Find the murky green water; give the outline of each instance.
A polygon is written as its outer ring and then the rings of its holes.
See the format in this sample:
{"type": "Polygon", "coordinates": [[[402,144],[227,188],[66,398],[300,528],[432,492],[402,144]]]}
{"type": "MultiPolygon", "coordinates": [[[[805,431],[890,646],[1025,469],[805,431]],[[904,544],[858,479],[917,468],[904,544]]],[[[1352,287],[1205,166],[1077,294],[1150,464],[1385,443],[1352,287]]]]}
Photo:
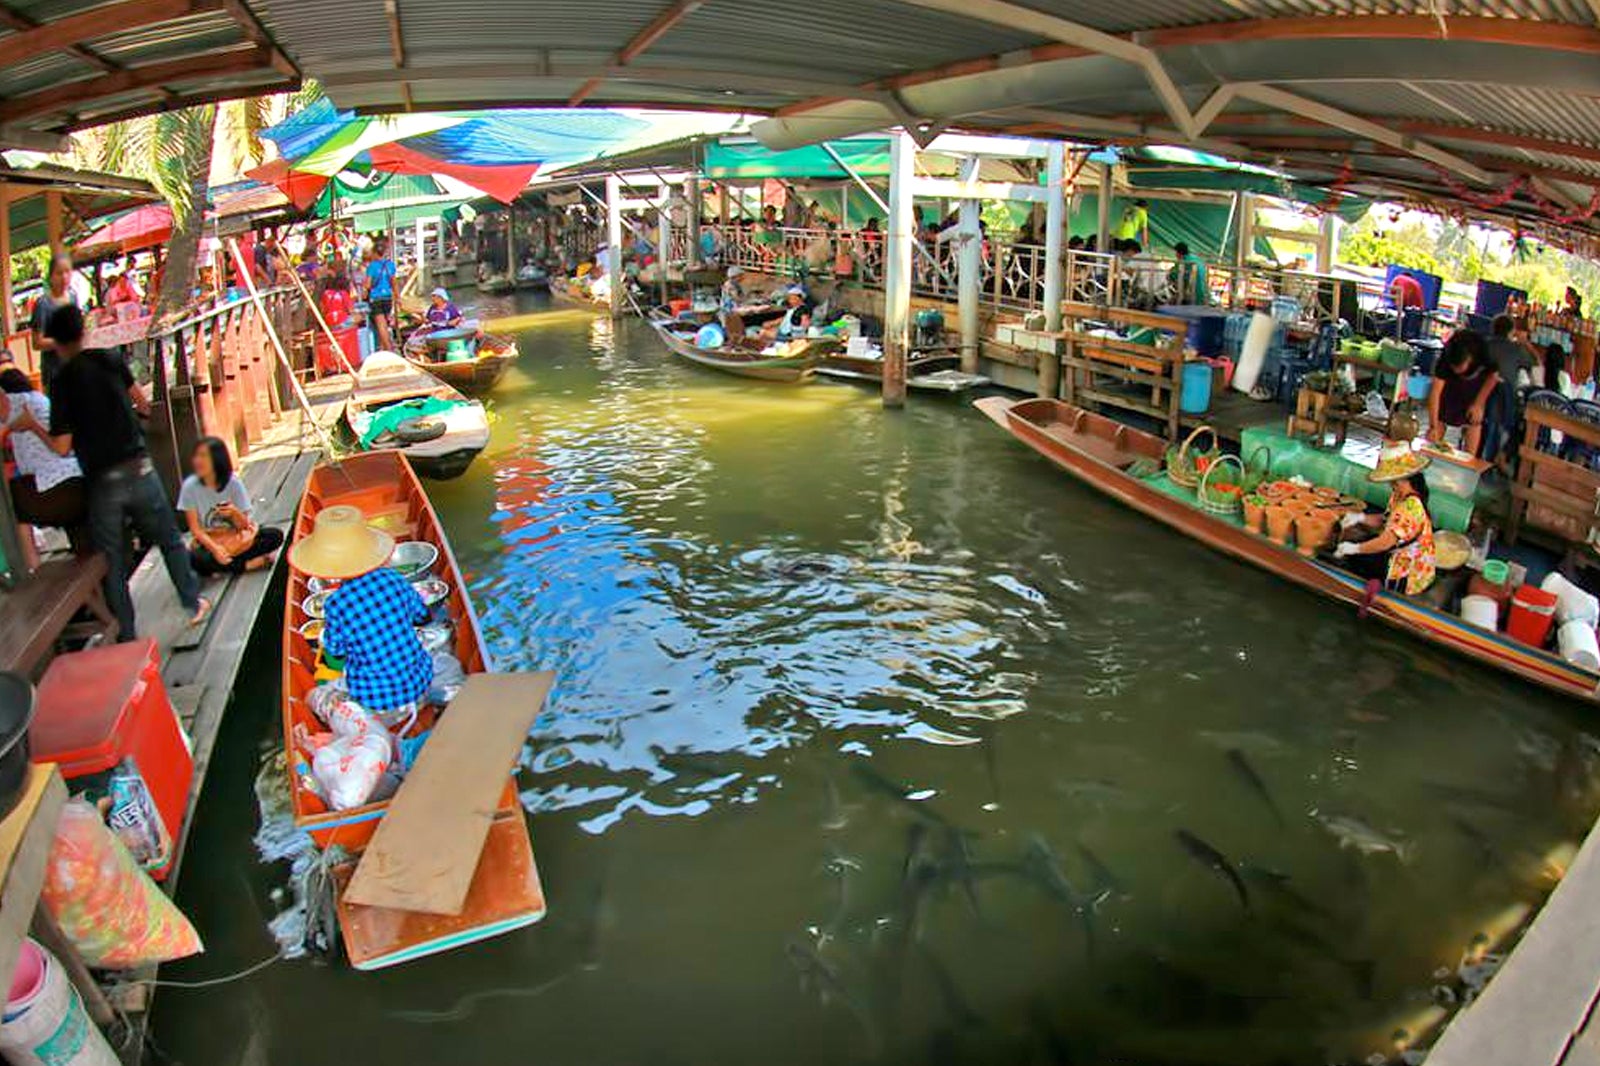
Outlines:
{"type": "MultiPolygon", "coordinates": [[[[520,780],[551,908],[543,925],[482,945],[373,975],[293,959],[221,989],[161,991],[156,1041],[187,1064],[792,1064],[821,1062],[1318,1064],[1362,1060],[1449,987],[1474,934],[1512,902],[1538,898],[1541,857],[1592,817],[1584,711],[1413,643],[1212,554],[1074,485],[960,403],[924,401],[891,418],[857,387],[748,385],[671,362],[644,326],[553,311],[522,334],[522,368],[495,397],[495,442],[465,479],[433,488],[501,667],[556,669],[559,685],[527,748],[520,780]],[[1239,884],[1195,854],[1208,846],[1226,855],[1239,884]],[[1340,845],[1361,832],[1401,853],[1340,845]]],[[[228,723],[184,875],[183,901],[209,942],[208,955],[163,974],[189,980],[234,970],[268,955],[296,918],[284,893],[297,844],[274,818],[260,829],[254,772],[277,743],[275,622],[267,625],[228,723]]]]}

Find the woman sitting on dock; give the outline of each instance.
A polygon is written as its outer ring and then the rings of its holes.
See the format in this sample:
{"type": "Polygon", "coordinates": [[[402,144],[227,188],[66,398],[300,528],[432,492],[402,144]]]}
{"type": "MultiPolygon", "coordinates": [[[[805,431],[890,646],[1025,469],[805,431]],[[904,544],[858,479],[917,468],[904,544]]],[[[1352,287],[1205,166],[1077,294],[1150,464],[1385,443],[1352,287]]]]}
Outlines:
{"type": "Polygon", "coordinates": [[[233,470],[232,460],[225,443],[215,436],[199,440],[190,459],[194,473],[185,479],[178,495],[178,509],[184,513],[192,540],[190,551],[192,567],[198,575],[238,574],[267,567],[285,539],[281,530],[259,526],[253,519],[250,492],[233,470]]]}
{"type": "Polygon", "coordinates": [[[351,697],[367,710],[377,712],[406,711],[420,704],[433,681],[433,663],[413,628],[428,619],[428,611],[414,587],[386,564],[395,547],[392,537],[367,525],[359,509],[339,504],[323,509],[316,517],[314,530],[290,548],[289,561],[296,570],[317,578],[342,582],[326,604],[321,646],[325,653],[344,659],[344,683],[351,697]]]}
{"type": "Polygon", "coordinates": [[[1406,595],[1416,596],[1431,587],[1435,576],[1435,549],[1432,523],[1427,509],[1428,493],[1423,473],[1430,459],[1414,451],[1409,441],[1389,441],[1384,444],[1377,467],[1369,476],[1369,482],[1391,484],[1389,505],[1383,515],[1348,514],[1340,521],[1343,531],[1379,529],[1377,533],[1364,541],[1346,539],[1337,546],[1334,555],[1350,569],[1368,579],[1368,602],[1374,597],[1384,583],[1402,588],[1406,595]]]}
{"type": "MultiPolygon", "coordinates": [[[[60,455],[49,441],[50,406],[48,398],[34,389],[29,378],[13,365],[0,372],[0,436],[9,438],[15,463],[15,475],[9,484],[17,520],[25,525],[63,528],[74,550],[80,554],[90,551],[84,478],[76,458],[69,452],[60,455]]],[[[32,538],[24,534],[23,552],[33,554],[32,538]]]]}

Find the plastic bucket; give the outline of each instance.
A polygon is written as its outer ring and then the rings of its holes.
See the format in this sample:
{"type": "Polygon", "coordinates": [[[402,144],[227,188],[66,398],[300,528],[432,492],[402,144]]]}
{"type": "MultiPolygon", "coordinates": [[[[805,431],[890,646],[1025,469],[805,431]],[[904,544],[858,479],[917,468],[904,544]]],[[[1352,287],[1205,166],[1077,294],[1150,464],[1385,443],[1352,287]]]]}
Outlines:
{"type": "Polygon", "coordinates": [[[1479,595],[1468,595],[1461,600],[1460,615],[1464,621],[1474,626],[1491,631],[1498,630],[1499,605],[1492,597],[1479,595]]]}
{"type": "Polygon", "coordinates": [[[1183,413],[1196,414],[1205,412],[1210,405],[1213,368],[1209,363],[1202,361],[1191,361],[1184,365],[1181,384],[1180,409],[1183,413]]]}
{"type": "Polygon", "coordinates": [[[1591,622],[1575,620],[1563,623],[1558,630],[1558,645],[1562,657],[1573,664],[1592,671],[1600,669],[1600,643],[1591,622]]]}
{"type": "Polygon", "coordinates": [[[1412,372],[1406,379],[1407,394],[1410,399],[1419,401],[1426,400],[1430,395],[1432,384],[1432,378],[1428,374],[1412,372]]]}
{"type": "Polygon", "coordinates": [[[1556,594],[1559,598],[1555,616],[1558,622],[1565,623],[1576,620],[1593,626],[1600,618],[1600,601],[1581,588],[1566,580],[1560,573],[1552,571],[1539,586],[1545,591],[1556,594]]]}
{"type": "Polygon", "coordinates": [[[720,349],[726,342],[726,335],[721,326],[715,323],[709,323],[696,332],[694,343],[696,347],[706,349],[720,349]]]}
{"type": "Polygon", "coordinates": [[[1528,585],[1522,585],[1514,593],[1507,619],[1506,632],[1514,638],[1537,647],[1542,647],[1547,641],[1559,599],[1556,594],[1528,585]]]}
{"type": "Polygon", "coordinates": [[[87,1014],[76,991],[71,988],[59,963],[32,939],[24,939],[0,1026],[0,1052],[10,1066],[118,1066],[119,1059],[87,1014]]]}

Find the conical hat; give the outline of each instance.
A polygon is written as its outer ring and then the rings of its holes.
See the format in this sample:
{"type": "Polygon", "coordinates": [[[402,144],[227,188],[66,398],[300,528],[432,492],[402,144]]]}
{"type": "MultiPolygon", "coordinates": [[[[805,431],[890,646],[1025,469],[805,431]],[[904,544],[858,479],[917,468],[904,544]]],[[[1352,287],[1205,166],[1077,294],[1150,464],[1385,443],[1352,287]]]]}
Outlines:
{"type": "Polygon", "coordinates": [[[393,553],[394,541],[390,535],[367,525],[363,513],[355,507],[335,504],[317,513],[313,532],[293,545],[289,552],[289,563],[294,569],[311,576],[329,579],[348,579],[367,573],[384,565],[393,553]]]}
{"type": "Polygon", "coordinates": [[[1410,442],[1390,440],[1383,445],[1377,466],[1368,477],[1369,481],[1379,483],[1401,480],[1421,471],[1429,465],[1429,457],[1413,450],[1410,442]]]}

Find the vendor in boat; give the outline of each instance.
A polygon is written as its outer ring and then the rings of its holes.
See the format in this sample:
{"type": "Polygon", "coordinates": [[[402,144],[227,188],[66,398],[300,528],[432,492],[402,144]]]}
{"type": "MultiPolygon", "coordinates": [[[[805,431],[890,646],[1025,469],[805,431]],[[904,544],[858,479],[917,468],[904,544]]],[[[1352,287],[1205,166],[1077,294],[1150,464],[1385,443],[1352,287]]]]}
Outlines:
{"type": "Polygon", "coordinates": [[[726,337],[743,337],[744,329],[740,311],[747,299],[747,295],[743,287],[741,279],[744,273],[744,268],[737,266],[729,266],[720,292],[719,315],[726,337]]]}
{"type": "Polygon", "coordinates": [[[405,712],[420,706],[433,680],[433,665],[414,628],[428,619],[428,611],[414,587],[387,565],[395,544],[391,536],[367,525],[360,509],[337,504],[323,509],[316,517],[314,531],[290,548],[289,562],[297,571],[316,578],[341,582],[326,603],[321,647],[325,654],[343,659],[344,683],[352,699],[371,712],[405,712]]]}
{"type": "Polygon", "coordinates": [[[803,286],[792,285],[787,289],[784,299],[785,310],[783,316],[763,327],[762,338],[765,342],[790,340],[805,337],[811,325],[815,305],[809,298],[803,286]]]}
{"type": "Polygon", "coordinates": [[[1343,538],[1333,553],[1345,566],[1368,579],[1367,598],[1370,603],[1384,583],[1414,597],[1430,588],[1435,578],[1435,549],[1433,528],[1428,510],[1428,490],[1422,473],[1429,463],[1428,457],[1413,450],[1408,441],[1386,441],[1376,468],[1369,476],[1369,482],[1390,484],[1390,499],[1383,515],[1348,514],[1340,521],[1343,538]],[[1374,530],[1375,534],[1366,539],[1357,538],[1374,530]]]}
{"type": "Polygon", "coordinates": [[[442,287],[435,287],[430,294],[430,304],[424,315],[424,331],[456,328],[464,322],[462,312],[449,298],[448,292],[442,287]]]}

